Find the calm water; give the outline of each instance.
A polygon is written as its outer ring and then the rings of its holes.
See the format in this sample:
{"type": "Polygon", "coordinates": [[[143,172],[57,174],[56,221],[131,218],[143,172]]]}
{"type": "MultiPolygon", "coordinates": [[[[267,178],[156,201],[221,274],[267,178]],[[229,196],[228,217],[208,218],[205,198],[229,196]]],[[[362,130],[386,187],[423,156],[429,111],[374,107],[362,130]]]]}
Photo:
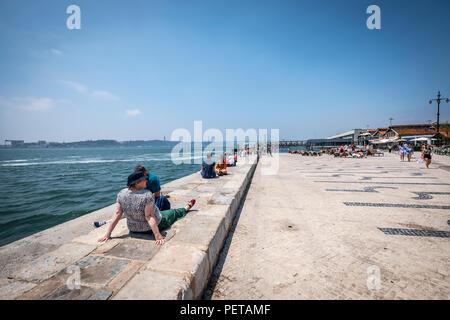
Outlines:
{"type": "MultiPolygon", "coordinates": [[[[141,164],[158,176],[163,184],[200,170],[201,165],[195,164],[174,165],[170,158],[171,147],[157,147],[127,148],[48,149],[0,149],[0,246],[22,238],[53,226],[107,206],[115,202],[117,193],[126,186],[126,179],[136,165],[141,164]]],[[[201,157],[201,154],[193,157],[201,157]]]]}

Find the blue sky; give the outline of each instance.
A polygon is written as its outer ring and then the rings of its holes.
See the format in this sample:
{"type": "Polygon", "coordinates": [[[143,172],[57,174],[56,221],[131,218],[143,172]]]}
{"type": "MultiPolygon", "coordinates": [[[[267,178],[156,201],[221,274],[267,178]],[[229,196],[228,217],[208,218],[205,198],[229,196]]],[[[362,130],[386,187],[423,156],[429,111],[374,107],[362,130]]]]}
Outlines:
{"type": "MultiPolygon", "coordinates": [[[[124,1],[48,1],[0,0],[0,140],[9,139],[60,141],[73,141],[89,139],[146,140],[168,138],[176,127],[193,131],[193,120],[203,120],[203,129],[214,128],[278,128],[282,139],[321,138],[354,128],[387,126],[391,116],[394,124],[421,123],[436,119],[436,105],[430,106],[427,101],[436,95],[439,88],[445,96],[450,96],[450,30],[450,1],[408,1],[404,0],[374,1],[355,0],[277,1],[192,0],[124,1]],[[366,26],[366,8],[373,3],[381,7],[381,30],[369,30],[366,26]],[[81,30],[69,30],[66,26],[66,7],[76,3],[81,9],[81,30]]],[[[443,103],[441,110],[441,121],[450,120],[450,104],[443,103]]]]}

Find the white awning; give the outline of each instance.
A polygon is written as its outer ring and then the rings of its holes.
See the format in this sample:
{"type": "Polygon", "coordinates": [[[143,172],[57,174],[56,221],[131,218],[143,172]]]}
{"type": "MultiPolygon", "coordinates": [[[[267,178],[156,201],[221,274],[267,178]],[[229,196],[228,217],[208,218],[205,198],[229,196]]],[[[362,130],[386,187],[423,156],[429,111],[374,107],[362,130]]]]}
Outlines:
{"type": "Polygon", "coordinates": [[[376,144],[377,144],[394,143],[400,141],[397,139],[383,139],[379,140],[375,140],[369,141],[369,143],[376,144]]]}
{"type": "Polygon", "coordinates": [[[436,140],[438,139],[423,137],[419,137],[421,138],[417,138],[410,140],[413,141],[425,141],[432,140],[436,140]]]}
{"type": "Polygon", "coordinates": [[[424,138],[429,139],[427,138],[431,138],[435,135],[416,135],[412,136],[404,136],[401,138],[406,139],[413,139],[424,138]]]}

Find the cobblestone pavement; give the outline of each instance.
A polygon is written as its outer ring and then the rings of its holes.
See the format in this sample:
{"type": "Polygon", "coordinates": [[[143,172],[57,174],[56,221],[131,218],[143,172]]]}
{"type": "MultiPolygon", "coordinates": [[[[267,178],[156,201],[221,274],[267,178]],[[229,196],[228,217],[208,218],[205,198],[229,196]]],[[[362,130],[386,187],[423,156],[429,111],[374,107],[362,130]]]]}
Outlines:
{"type": "Polygon", "coordinates": [[[278,175],[262,175],[262,169],[268,160],[264,157],[258,166],[244,203],[227,240],[204,297],[214,299],[450,299],[450,224],[450,173],[447,169],[450,164],[449,157],[436,157],[430,169],[426,169],[424,164],[400,162],[398,155],[389,154],[385,156],[361,159],[322,157],[303,157],[299,155],[281,154],[278,175]]]}

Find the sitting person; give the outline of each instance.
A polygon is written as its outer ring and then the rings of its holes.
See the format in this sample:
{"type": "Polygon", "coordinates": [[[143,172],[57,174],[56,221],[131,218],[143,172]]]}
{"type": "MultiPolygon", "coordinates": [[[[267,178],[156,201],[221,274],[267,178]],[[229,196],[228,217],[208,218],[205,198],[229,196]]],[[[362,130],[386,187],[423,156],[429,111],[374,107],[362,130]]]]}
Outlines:
{"type": "Polygon", "coordinates": [[[143,233],[153,233],[156,240],[156,244],[161,245],[165,242],[164,237],[161,235],[160,230],[167,229],[178,220],[184,217],[189,210],[195,205],[195,199],[193,199],[183,208],[160,211],[155,204],[153,193],[146,189],[148,177],[142,171],[137,171],[128,176],[127,188],[120,191],[117,197],[116,212],[104,236],[97,241],[103,242],[109,239],[113,231],[120,219],[124,216],[127,220],[127,226],[130,232],[143,233]]]}
{"type": "Polygon", "coordinates": [[[227,157],[227,165],[228,167],[235,166],[236,166],[236,165],[233,154],[229,153],[227,157]]]}
{"type": "Polygon", "coordinates": [[[217,175],[221,176],[223,175],[227,175],[227,167],[226,162],[222,154],[219,154],[218,158],[218,162],[216,166],[215,170],[217,174],[217,175]]]}
{"type": "Polygon", "coordinates": [[[148,178],[147,182],[146,189],[152,192],[155,198],[155,202],[159,210],[169,210],[170,208],[170,203],[168,199],[163,195],[161,193],[160,181],[158,177],[150,172],[147,171],[146,168],[141,165],[137,165],[139,166],[135,167],[134,172],[143,172],[148,178]]]}
{"type": "Polygon", "coordinates": [[[202,166],[201,174],[203,178],[207,179],[214,178],[216,177],[215,166],[215,161],[214,163],[211,159],[211,154],[207,154],[207,159],[203,161],[202,166]]]}

